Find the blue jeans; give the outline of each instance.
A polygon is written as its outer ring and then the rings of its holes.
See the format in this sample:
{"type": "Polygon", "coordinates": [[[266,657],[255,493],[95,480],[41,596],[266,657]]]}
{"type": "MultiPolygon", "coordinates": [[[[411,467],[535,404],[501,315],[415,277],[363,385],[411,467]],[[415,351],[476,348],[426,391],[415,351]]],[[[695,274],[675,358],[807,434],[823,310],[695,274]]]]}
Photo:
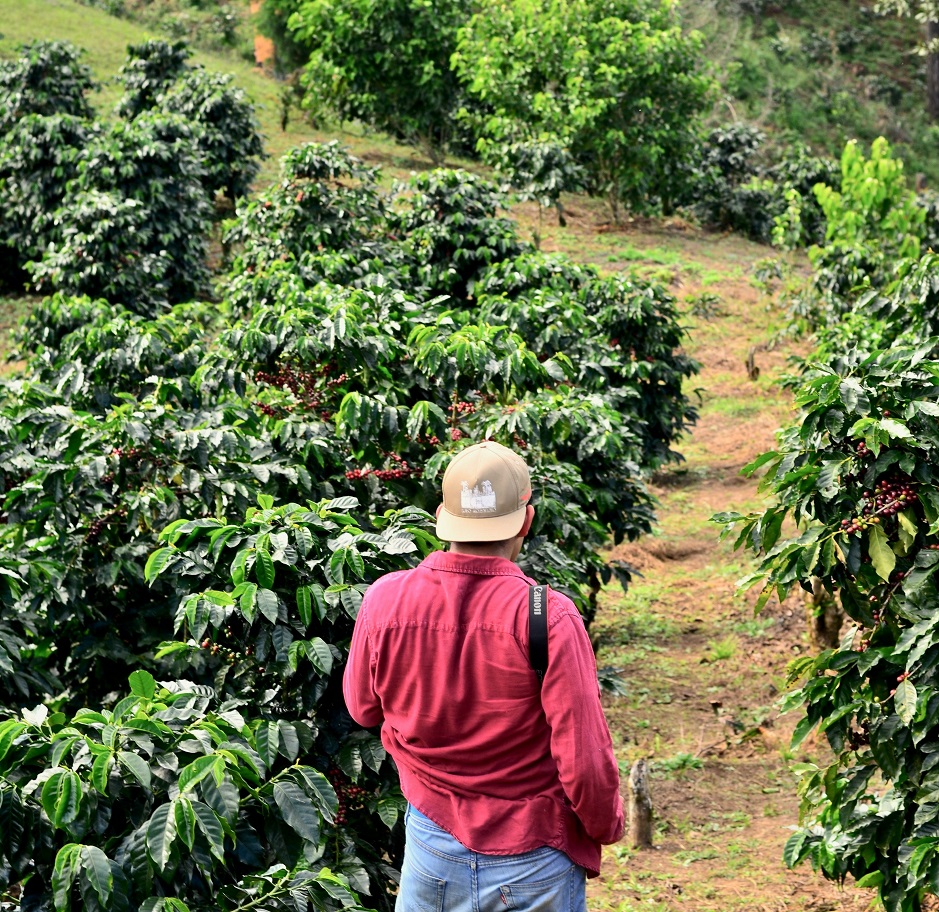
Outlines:
{"type": "Polygon", "coordinates": [[[484,855],[473,852],[410,805],[405,815],[406,833],[406,848],[395,912],[506,912],[513,909],[522,912],[586,912],[585,871],[561,851],[547,847],[516,855],[484,855]]]}

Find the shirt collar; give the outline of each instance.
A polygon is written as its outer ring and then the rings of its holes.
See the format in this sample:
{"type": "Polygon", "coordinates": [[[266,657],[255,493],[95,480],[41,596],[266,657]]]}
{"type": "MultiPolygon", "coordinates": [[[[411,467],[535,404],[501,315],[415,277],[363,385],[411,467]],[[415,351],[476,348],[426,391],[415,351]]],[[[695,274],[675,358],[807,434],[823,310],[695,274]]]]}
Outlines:
{"type": "Polygon", "coordinates": [[[509,575],[518,577],[527,581],[527,577],[516,563],[505,558],[492,556],[482,556],[443,551],[436,551],[423,560],[423,565],[435,570],[482,575],[504,576],[509,575]]]}

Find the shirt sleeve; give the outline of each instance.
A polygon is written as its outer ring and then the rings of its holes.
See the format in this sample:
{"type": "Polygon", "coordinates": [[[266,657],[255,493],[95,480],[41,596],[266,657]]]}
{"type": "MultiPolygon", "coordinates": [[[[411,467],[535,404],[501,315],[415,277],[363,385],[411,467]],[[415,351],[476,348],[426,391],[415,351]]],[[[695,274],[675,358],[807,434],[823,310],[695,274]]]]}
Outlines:
{"type": "Polygon", "coordinates": [[[348,711],[355,721],[366,728],[376,726],[383,722],[384,716],[380,699],[374,688],[374,673],[367,618],[366,601],[362,602],[355,624],[347,661],[343,677],[343,694],[348,711]]]}
{"type": "Polygon", "coordinates": [[[612,844],[622,838],[624,827],[623,803],[619,791],[619,772],[607,723],[602,709],[594,653],[582,621],[573,605],[558,604],[559,599],[552,598],[552,607],[560,616],[551,626],[549,632],[549,660],[542,687],[542,703],[551,734],[551,751],[558,768],[562,786],[575,812],[590,837],[603,844],[612,844]]]}

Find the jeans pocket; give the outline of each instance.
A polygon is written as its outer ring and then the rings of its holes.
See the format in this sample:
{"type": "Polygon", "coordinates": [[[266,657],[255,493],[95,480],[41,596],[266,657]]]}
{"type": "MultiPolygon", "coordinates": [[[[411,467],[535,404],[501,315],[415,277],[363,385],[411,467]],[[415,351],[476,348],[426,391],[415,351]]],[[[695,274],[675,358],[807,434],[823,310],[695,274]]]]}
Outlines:
{"type": "Polygon", "coordinates": [[[402,870],[398,894],[395,905],[395,912],[443,912],[446,888],[446,881],[427,874],[414,866],[406,857],[402,870]]]}
{"type": "Polygon", "coordinates": [[[569,912],[580,909],[582,905],[575,894],[575,888],[582,880],[576,876],[579,870],[576,865],[570,865],[561,873],[546,879],[502,884],[500,888],[501,896],[506,909],[516,912],[569,912]]]}

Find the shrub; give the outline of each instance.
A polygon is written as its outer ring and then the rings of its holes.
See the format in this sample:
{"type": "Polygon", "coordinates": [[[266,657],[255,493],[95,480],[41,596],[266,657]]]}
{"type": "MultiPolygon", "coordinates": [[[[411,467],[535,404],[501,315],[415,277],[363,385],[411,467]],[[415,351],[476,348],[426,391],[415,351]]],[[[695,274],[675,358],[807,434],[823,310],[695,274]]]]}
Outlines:
{"type": "Polygon", "coordinates": [[[872,146],[870,159],[865,159],[854,140],[847,144],[841,162],[842,178],[840,192],[822,183],[813,189],[827,220],[825,246],[813,246],[808,252],[815,271],[813,282],[823,320],[828,311],[835,315],[845,310],[846,304],[864,285],[882,285],[896,259],[918,255],[926,212],[916,205],[915,195],[905,187],[902,161],[893,158],[889,144],[881,137],[872,146]]]}
{"type": "Polygon", "coordinates": [[[263,147],[252,105],[243,91],[232,86],[233,76],[211,74],[202,69],[194,69],[185,73],[158,98],[160,110],[176,116],[195,126],[193,138],[196,150],[206,170],[201,182],[211,198],[220,193],[232,200],[246,196],[260,168],[259,160],[264,156],[263,147]]]}
{"type": "Polygon", "coordinates": [[[146,207],[137,200],[121,198],[118,194],[91,190],[74,194],[64,201],[58,217],[61,241],[50,244],[39,261],[26,264],[34,286],[40,294],[60,293],[106,299],[142,313],[155,312],[166,305],[171,264],[163,250],[153,254],[154,235],[146,207]]]}
{"type": "MultiPolygon", "coordinates": [[[[130,123],[119,122],[99,138],[80,168],[74,190],[103,191],[140,204],[143,235],[135,246],[144,255],[165,260],[165,273],[156,277],[165,279],[167,300],[172,304],[193,299],[206,292],[208,283],[207,254],[207,232],[211,211],[203,184],[204,174],[193,129],[182,119],[148,112],[140,114],[130,123]]],[[[66,222],[70,206],[67,201],[61,219],[66,222]]],[[[139,295],[147,294],[146,283],[138,288],[139,295]]],[[[125,243],[134,241],[131,235],[125,243]]]]}
{"type": "Polygon", "coordinates": [[[28,261],[38,258],[50,242],[61,239],[62,225],[55,222],[54,215],[63,204],[69,182],[75,179],[94,129],[91,123],[75,116],[60,114],[47,116],[32,114],[21,118],[7,131],[0,152],[0,236],[9,248],[18,270],[22,270],[28,261]]]}
{"type": "Polygon", "coordinates": [[[560,143],[548,138],[532,142],[488,143],[483,144],[483,159],[497,170],[503,177],[501,189],[505,192],[512,192],[516,199],[524,201],[533,201],[538,204],[540,221],[543,208],[552,207],[557,210],[559,226],[566,227],[563,207],[560,199],[561,193],[583,189],[585,182],[585,171],[573,158],[569,150],[560,143]]]}
{"type": "Polygon", "coordinates": [[[80,52],[68,42],[56,41],[35,41],[21,46],[18,60],[0,62],[0,135],[7,133],[17,121],[31,114],[44,116],[66,115],[89,120],[93,113],[86,95],[95,88],[90,68],[80,62],[80,52]]]}
{"type": "Polygon", "coordinates": [[[120,71],[125,91],[117,106],[118,115],[129,120],[155,107],[158,97],[165,92],[190,69],[187,60],[192,56],[185,42],[179,41],[172,44],[159,40],[149,40],[140,44],[127,46],[127,59],[120,71]]]}
{"type": "Polygon", "coordinates": [[[775,593],[782,599],[796,584],[811,591],[814,578],[838,600],[854,623],[838,647],[793,662],[789,680],[802,685],[785,699],[787,707],[805,707],[794,736],[794,747],[818,726],[836,755],[831,763],[797,765],[803,802],[801,826],[786,844],[785,859],[790,866],[807,858],[828,877],[842,882],[849,873],[863,886],[874,886],[888,910],[919,910],[923,894],[934,892],[932,873],[939,864],[930,834],[936,825],[937,805],[930,800],[936,731],[932,709],[936,688],[936,569],[939,565],[935,542],[939,510],[936,464],[939,363],[927,359],[927,349],[898,347],[868,354],[848,351],[806,372],[797,400],[801,413],[799,424],[786,428],[776,452],[764,454],[745,471],[767,468],[761,487],[774,495],[774,504],[761,514],[716,516],[762,559],[747,583],[763,582],[758,608],[775,593]],[[797,536],[782,533],[786,520],[795,520],[797,536]]]}
{"type": "Polygon", "coordinates": [[[799,144],[789,149],[783,157],[770,162],[759,152],[766,137],[748,125],[737,124],[713,130],[702,147],[702,159],[687,200],[698,217],[707,224],[740,232],[754,240],[770,244],[778,220],[784,218],[793,192],[797,194],[799,219],[789,243],[799,247],[823,242],[826,226],[824,213],[815,200],[813,189],[819,183],[837,189],[840,185],[840,176],[834,161],[814,156],[805,146],[799,144]]]}
{"type": "Polygon", "coordinates": [[[131,692],[110,710],[82,709],[70,717],[41,706],[0,723],[0,797],[5,833],[0,850],[0,887],[19,891],[21,908],[80,908],[94,912],[137,910],[233,910],[261,900],[275,912],[292,912],[300,902],[322,909],[359,908],[348,881],[314,859],[340,806],[336,791],[322,771],[297,760],[312,742],[314,727],[308,722],[246,720],[237,707],[248,709],[240,700],[221,704],[210,688],[185,681],[156,683],[150,674],[139,670],[130,676],[131,692]]]}

